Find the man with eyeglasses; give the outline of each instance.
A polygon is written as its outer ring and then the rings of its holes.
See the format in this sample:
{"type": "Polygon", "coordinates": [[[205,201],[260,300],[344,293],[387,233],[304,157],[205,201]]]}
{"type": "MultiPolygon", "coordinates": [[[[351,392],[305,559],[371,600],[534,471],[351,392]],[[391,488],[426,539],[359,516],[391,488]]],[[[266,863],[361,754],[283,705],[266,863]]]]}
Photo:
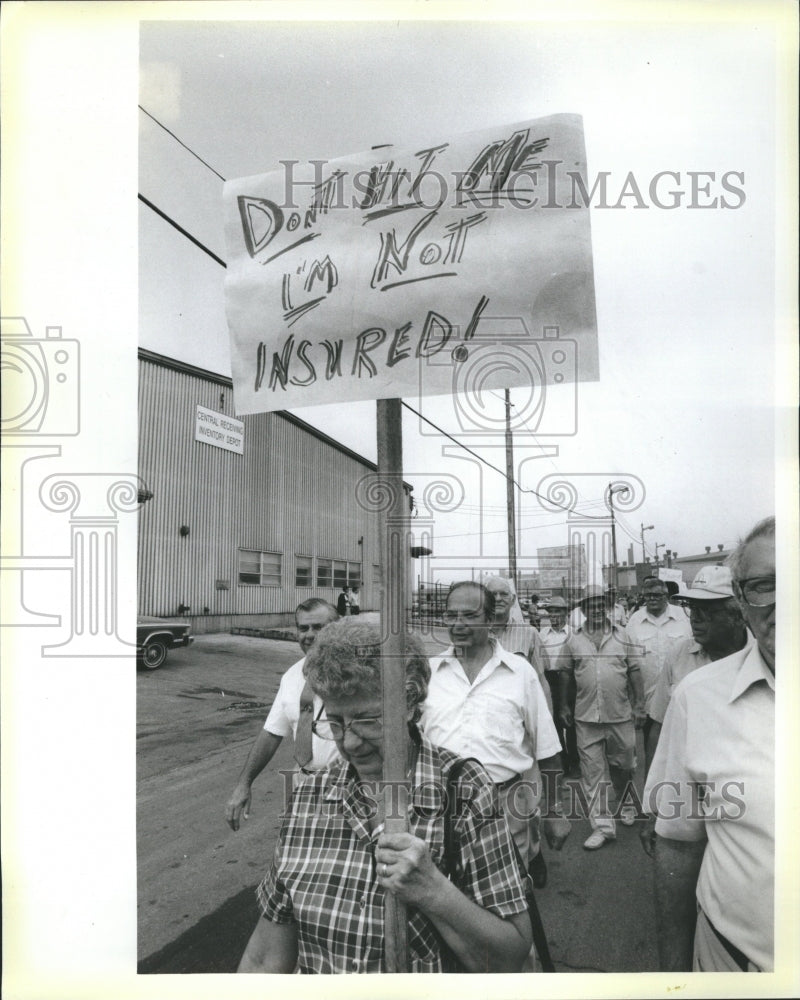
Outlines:
{"type": "MultiPolygon", "coordinates": [[[[683,678],[698,668],[742,650],[752,637],[748,632],[738,603],[733,593],[730,567],[721,565],[710,565],[701,568],[694,580],[691,588],[680,587],[677,595],[687,609],[690,619],[693,637],[678,644],[668,655],[664,667],[658,679],[649,710],[650,727],[646,745],[648,770],[657,746],[667,708],[673,692],[683,678]]],[[[646,853],[652,857],[655,840],[655,816],[651,816],[640,832],[641,843],[646,853]]]]}
{"type": "Polygon", "coordinates": [[[226,805],[225,816],[228,824],[234,832],[239,829],[241,817],[249,818],[252,783],[267,766],[285,737],[290,736],[295,740],[295,757],[299,774],[320,770],[339,759],[335,745],[318,738],[312,732],[312,724],[323,703],[313,693],[304,676],[305,659],[320,632],[325,626],[339,617],[336,608],[326,601],[318,598],[311,598],[297,606],[295,614],[296,631],[303,657],[289,668],[282,676],[277,694],[263,727],[254,741],[236,785],[226,805]]]}
{"type": "Polygon", "coordinates": [[[538,843],[532,820],[536,815],[540,791],[544,833],[550,847],[560,850],[570,831],[570,822],[562,817],[555,786],[561,775],[560,744],[536,671],[524,657],[506,651],[491,632],[495,616],[494,595],[482,584],[465,581],[455,584],[449,592],[443,618],[452,645],[442,655],[431,658],[431,677],[421,723],[425,735],[436,745],[481,762],[497,788],[499,802],[525,865],[530,867],[538,853],[538,843]],[[538,771],[549,774],[545,781],[533,783],[531,773],[539,777],[538,771]]]}
{"type": "Polygon", "coordinates": [[[647,751],[649,733],[651,725],[650,708],[657,681],[666,661],[667,656],[681,641],[691,638],[691,627],[684,609],[669,602],[668,582],[652,575],[643,581],[642,592],[645,604],[630,616],[627,625],[627,631],[631,638],[644,648],[641,670],[644,692],[646,717],[643,729],[646,767],[650,764],[647,751]]]}
{"type": "Polygon", "coordinates": [[[539,679],[552,716],[552,701],[548,687],[545,683],[545,665],[546,657],[539,631],[530,624],[525,622],[512,582],[506,578],[492,575],[484,580],[484,586],[492,593],[495,603],[495,613],[491,631],[499,643],[507,652],[512,652],[525,658],[534,667],[539,679]]]}
{"type": "Polygon", "coordinates": [[[645,807],[657,813],[654,868],[659,955],[661,971],[772,971],[774,963],[774,765],[775,643],[775,520],[773,516],[755,525],[729,558],[734,593],[756,642],[690,673],[673,692],[645,790],[645,807]]]}

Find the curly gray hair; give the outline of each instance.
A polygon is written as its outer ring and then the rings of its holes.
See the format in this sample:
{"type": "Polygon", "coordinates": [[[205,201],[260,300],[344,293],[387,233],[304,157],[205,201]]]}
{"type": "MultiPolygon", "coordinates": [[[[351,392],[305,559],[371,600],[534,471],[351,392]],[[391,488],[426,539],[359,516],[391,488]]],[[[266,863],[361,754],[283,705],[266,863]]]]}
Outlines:
{"type": "MultiPolygon", "coordinates": [[[[326,697],[349,698],[359,695],[379,695],[381,691],[381,651],[383,636],[379,626],[343,619],[329,624],[322,629],[306,658],[304,670],[312,688],[324,701],[326,697]]],[[[413,710],[412,718],[415,722],[421,714],[421,706],[427,696],[430,668],[422,643],[415,635],[407,633],[405,637],[405,686],[407,707],[413,710]]]]}

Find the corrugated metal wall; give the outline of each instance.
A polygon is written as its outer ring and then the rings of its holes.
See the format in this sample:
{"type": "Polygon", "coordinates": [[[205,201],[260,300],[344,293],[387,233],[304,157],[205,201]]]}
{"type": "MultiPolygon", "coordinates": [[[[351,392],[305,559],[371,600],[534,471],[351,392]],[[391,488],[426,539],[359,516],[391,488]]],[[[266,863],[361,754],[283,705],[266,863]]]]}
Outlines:
{"type": "Polygon", "coordinates": [[[314,595],[336,602],[336,588],[294,587],[296,554],[362,563],[361,607],[366,610],[379,607],[379,592],[373,581],[373,564],[379,562],[377,517],[362,510],[355,499],[356,484],[371,468],[277,413],[246,416],[243,456],[193,439],[197,404],[234,417],[232,389],[221,380],[174,369],[141,357],[139,389],[139,475],[154,496],[141,507],[139,526],[139,614],[177,616],[181,605],[189,607],[188,615],[202,628],[199,616],[225,629],[233,616],[261,617],[261,621],[278,621],[274,616],[291,614],[298,603],[314,595]],[[238,584],[238,548],[282,553],[282,586],[276,587],[238,584]],[[229,589],[217,589],[217,581],[227,581],[229,589]],[[188,534],[181,536],[181,525],[189,528],[188,534]]]}

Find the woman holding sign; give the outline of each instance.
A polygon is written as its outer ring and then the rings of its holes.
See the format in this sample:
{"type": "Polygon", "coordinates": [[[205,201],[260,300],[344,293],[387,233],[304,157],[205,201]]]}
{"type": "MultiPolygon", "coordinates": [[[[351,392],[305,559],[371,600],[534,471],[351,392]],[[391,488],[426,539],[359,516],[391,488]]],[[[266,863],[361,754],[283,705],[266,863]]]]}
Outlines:
{"type": "Polygon", "coordinates": [[[381,667],[381,631],[374,626],[338,621],[323,628],[306,660],[306,673],[313,690],[324,700],[327,719],[314,722],[316,735],[335,741],[344,763],[310,776],[297,786],[281,829],[272,865],[257,891],[262,913],[240,963],[239,972],[367,973],[386,971],[384,955],[384,893],[395,892],[407,906],[410,972],[470,971],[475,972],[519,971],[531,945],[530,923],[511,838],[488,776],[476,762],[465,762],[459,771],[457,809],[445,809],[448,772],[459,758],[427,742],[416,727],[431,671],[418,638],[406,637],[406,709],[410,734],[408,768],[411,788],[407,833],[384,834],[377,785],[383,774],[381,667]],[[445,857],[445,824],[451,822],[457,857],[445,857]],[[445,873],[459,870],[458,887],[445,873]]]}

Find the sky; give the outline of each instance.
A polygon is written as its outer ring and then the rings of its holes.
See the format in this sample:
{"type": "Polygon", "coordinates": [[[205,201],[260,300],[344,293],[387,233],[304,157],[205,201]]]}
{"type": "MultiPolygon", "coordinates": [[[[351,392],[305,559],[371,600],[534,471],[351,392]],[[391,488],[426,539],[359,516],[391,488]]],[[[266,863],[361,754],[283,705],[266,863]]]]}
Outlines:
{"type": "MultiPolygon", "coordinates": [[[[591,227],[601,380],[551,388],[547,404],[576,410],[574,434],[551,438],[518,423],[514,437],[519,568],[534,568],[537,547],[568,542],[567,514],[541,506],[533,493],[546,476],[568,480],[575,489],[576,511],[602,515],[606,485],[636,477],[636,500],[626,507],[619,496],[618,560],[625,562],[630,544],[640,560],[642,524],[648,557],[668,549],[686,555],[733,544],[752,523],[774,510],[776,347],[787,331],[776,314],[774,276],[778,147],[787,123],[775,98],[775,41],[762,22],[734,5],[740,16],[641,21],[581,21],[280,23],[150,22],[141,26],[139,116],[139,192],[224,260],[222,181],[273,171],[282,159],[336,158],[388,142],[404,148],[502,124],[566,112],[583,116],[589,176],[607,171],[610,208],[591,207],[591,227]],[[691,171],[712,173],[710,194],[696,195],[695,204],[723,194],[722,175],[741,191],[722,208],[691,208],[691,171]],[[677,209],[660,208],[647,196],[651,179],[662,171],[673,171],[684,199],[677,209]],[[617,196],[632,173],[648,207],[617,196]],[[160,126],[170,129],[206,166],[160,126]]],[[[231,374],[222,268],[140,202],[140,346],[224,374],[231,374]]],[[[462,499],[435,511],[420,503],[418,538],[434,539],[431,571],[444,579],[467,574],[467,564],[504,565],[507,552],[505,479],[476,462],[405,409],[403,417],[404,473],[419,499],[437,478],[462,499]]],[[[292,411],[368,458],[375,459],[375,404],[343,401],[292,411]]],[[[465,444],[454,397],[430,396],[405,400],[465,444]]],[[[477,441],[478,455],[504,470],[503,436],[496,432],[477,441]]],[[[491,426],[502,428],[503,398],[499,391],[483,397],[491,426]]],[[[513,389],[512,404],[525,411],[526,389],[513,389]]]]}

